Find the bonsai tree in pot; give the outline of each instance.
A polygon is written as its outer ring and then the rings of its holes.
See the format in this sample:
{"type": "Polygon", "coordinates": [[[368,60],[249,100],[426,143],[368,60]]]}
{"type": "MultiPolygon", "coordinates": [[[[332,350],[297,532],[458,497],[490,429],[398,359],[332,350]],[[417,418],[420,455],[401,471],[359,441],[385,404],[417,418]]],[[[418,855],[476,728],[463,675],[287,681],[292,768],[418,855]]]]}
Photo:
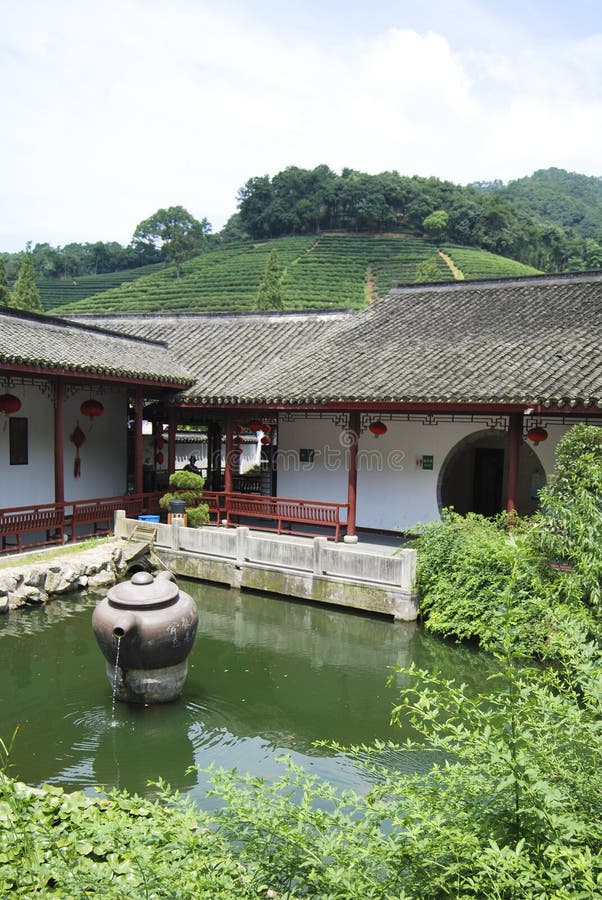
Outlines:
{"type": "Polygon", "coordinates": [[[159,503],[160,507],[172,513],[186,514],[188,523],[192,527],[209,522],[209,507],[201,502],[205,481],[204,477],[193,472],[180,470],[169,475],[169,491],[160,498],[159,503]]]}

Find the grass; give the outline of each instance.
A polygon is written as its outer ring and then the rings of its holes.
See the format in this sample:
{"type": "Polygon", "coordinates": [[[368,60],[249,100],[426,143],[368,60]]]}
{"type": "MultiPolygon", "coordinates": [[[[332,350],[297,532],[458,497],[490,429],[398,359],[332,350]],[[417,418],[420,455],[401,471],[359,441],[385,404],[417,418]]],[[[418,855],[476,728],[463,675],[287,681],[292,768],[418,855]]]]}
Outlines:
{"type": "Polygon", "coordinates": [[[43,307],[46,312],[58,306],[72,303],[87,297],[112,288],[120,287],[121,285],[158,272],[165,268],[164,262],[141,267],[104,274],[59,278],[41,278],[36,281],[43,307]]]}
{"type": "MultiPolygon", "coordinates": [[[[181,278],[177,280],[174,267],[168,267],[89,296],[53,308],[53,312],[94,314],[220,312],[253,310],[269,252],[276,247],[281,274],[285,309],[296,310],[362,307],[375,297],[383,297],[395,284],[412,284],[416,278],[418,266],[427,259],[435,263],[439,281],[453,281],[455,276],[439,255],[433,242],[412,235],[332,233],[316,236],[288,237],[260,242],[237,242],[205,253],[184,264],[181,278]]],[[[535,274],[535,270],[509,259],[473,248],[461,248],[451,245],[443,248],[466,278],[496,277],[535,274]]]]}
{"type": "Polygon", "coordinates": [[[90,549],[92,549],[113,539],[111,536],[100,538],[90,538],[77,543],[72,543],[67,546],[59,547],[55,546],[40,550],[20,553],[11,555],[0,560],[0,570],[15,567],[15,565],[30,565],[40,562],[46,562],[49,558],[69,556],[90,549]]]}

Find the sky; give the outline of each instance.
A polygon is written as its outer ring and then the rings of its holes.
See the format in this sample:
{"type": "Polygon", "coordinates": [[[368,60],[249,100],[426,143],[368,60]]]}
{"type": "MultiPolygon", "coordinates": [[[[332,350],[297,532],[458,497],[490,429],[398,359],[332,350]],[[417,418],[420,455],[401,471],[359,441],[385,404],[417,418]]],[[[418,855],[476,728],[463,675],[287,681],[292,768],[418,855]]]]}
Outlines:
{"type": "Polygon", "coordinates": [[[309,169],[325,163],[338,173],[346,167],[370,173],[394,170],[403,175],[434,176],[461,184],[479,180],[513,180],[550,166],[602,177],[602,4],[597,0],[421,0],[320,0],[291,4],[283,0],[5,0],[0,0],[0,251],[19,251],[29,241],[61,246],[72,242],[115,241],[128,245],[137,224],[162,207],[181,205],[218,231],[237,209],[237,193],[252,176],[275,174],[291,164],[309,169]]]}

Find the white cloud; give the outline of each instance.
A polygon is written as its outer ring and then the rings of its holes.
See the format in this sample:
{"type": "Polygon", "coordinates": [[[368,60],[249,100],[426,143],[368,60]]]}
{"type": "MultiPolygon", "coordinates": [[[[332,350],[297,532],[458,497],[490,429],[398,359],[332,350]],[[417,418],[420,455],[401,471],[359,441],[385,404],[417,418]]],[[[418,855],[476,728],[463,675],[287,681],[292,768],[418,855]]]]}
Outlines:
{"type": "Polygon", "coordinates": [[[63,244],[71,240],[129,240],[136,223],[163,205],[181,204],[220,227],[236,207],[236,192],[250,176],[275,172],[287,165],[313,166],[323,162],[338,170],[347,166],[374,172],[393,168],[407,174],[431,174],[461,182],[483,178],[512,178],[552,164],[596,174],[600,129],[600,36],[547,50],[522,44],[511,57],[500,49],[463,48],[461,54],[441,33],[399,27],[397,22],[372,37],[340,34],[336,38],[302,34],[280,21],[259,20],[252,11],[202,0],[108,0],[103,4],[23,0],[5,11],[0,49],[0,73],[6,135],[0,146],[2,167],[0,249],[19,249],[27,239],[63,244]]]}

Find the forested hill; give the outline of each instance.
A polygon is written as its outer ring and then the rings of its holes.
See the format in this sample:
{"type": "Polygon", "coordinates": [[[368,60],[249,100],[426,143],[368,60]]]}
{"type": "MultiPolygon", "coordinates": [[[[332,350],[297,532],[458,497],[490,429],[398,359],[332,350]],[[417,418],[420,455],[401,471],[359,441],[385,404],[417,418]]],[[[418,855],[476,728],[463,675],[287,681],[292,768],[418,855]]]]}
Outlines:
{"type": "Polygon", "coordinates": [[[395,171],[372,175],[345,168],[339,176],[323,164],[312,170],[291,166],[271,177],[267,175],[251,178],[239,192],[237,225],[240,233],[257,239],[273,238],[289,234],[307,234],[331,230],[384,233],[405,231],[418,235],[426,233],[435,240],[482,248],[549,272],[599,268],[602,264],[602,189],[599,179],[572,175],[561,170],[548,170],[547,180],[538,177],[541,173],[506,186],[499,181],[462,186],[433,177],[403,176],[395,171]],[[588,224],[587,234],[578,232],[568,213],[575,178],[580,179],[573,205],[573,218],[588,224]],[[553,206],[554,184],[558,185],[558,204],[553,206]],[[568,210],[563,220],[559,217],[563,206],[568,210]]]}
{"type": "Polygon", "coordinates": [[[602,178],[584,175],[557,168],[549,168],[536,171],[533,175],[512,181],[504,186],[496,186],[494,192],[496,196],[509,201],[518,209],[544,223],[556,225],[564,229],[573,229],[579,236],[600,241],[602,234],[602,178]]]}

